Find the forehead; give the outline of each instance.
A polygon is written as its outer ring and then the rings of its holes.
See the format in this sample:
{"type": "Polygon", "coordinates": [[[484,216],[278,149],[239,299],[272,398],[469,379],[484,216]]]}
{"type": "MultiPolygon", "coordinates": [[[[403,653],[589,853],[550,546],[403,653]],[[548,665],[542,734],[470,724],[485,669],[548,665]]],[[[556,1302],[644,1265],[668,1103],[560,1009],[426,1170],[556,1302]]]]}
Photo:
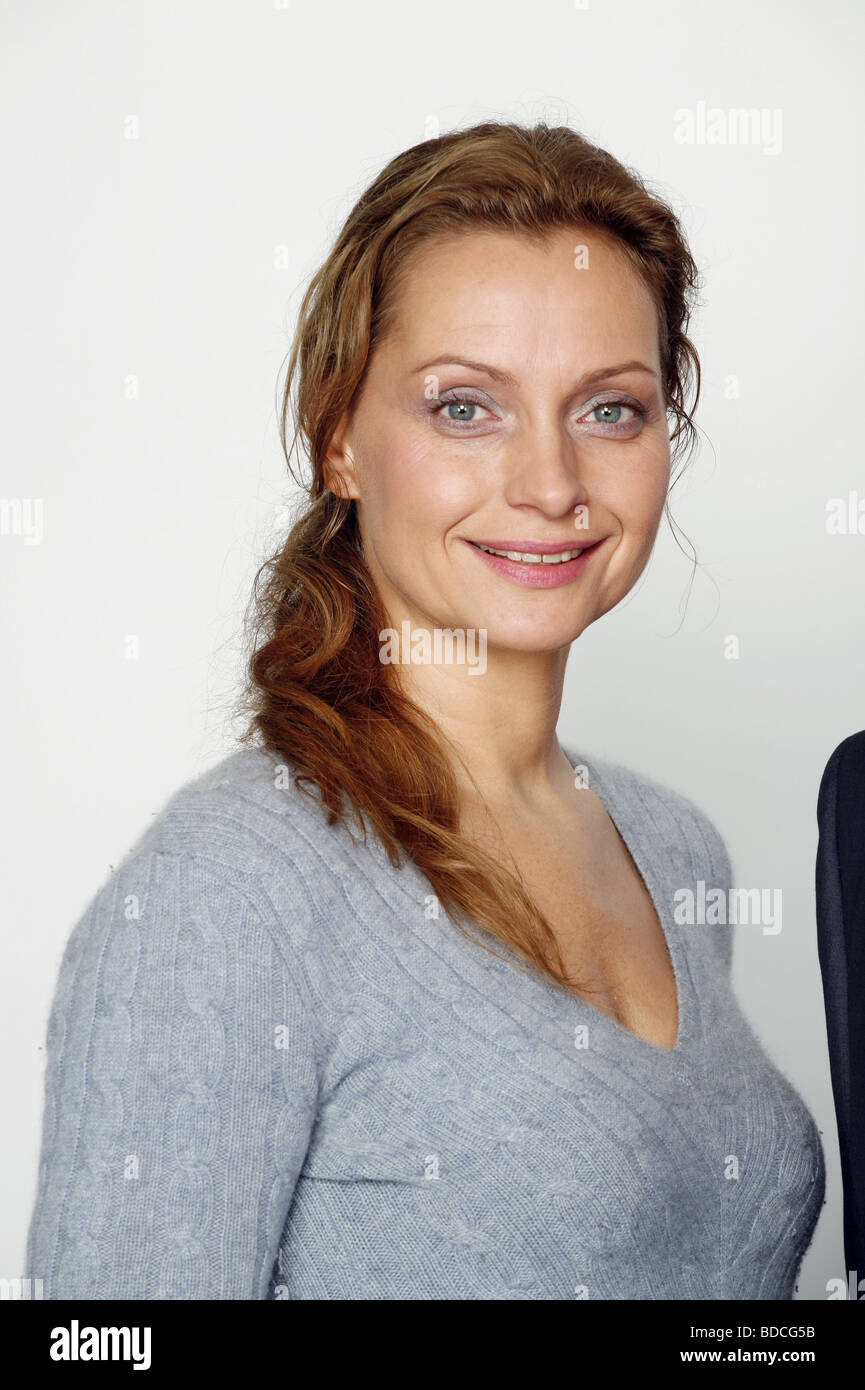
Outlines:
{"type": "Polygon", "coordinates": [[[587,351],[657,351],[658,317],[652,294],[614,238],[600,229],[558,228],[539,241],[522,234],[481,229],[432,237],[415,247],[404,268],[394,300],[389,339],[393,350],[408,353],[428,348],[494,354],[493,361],[541,348],[543,343],[555,341],[559,350],[583,357],[587,351]]]}

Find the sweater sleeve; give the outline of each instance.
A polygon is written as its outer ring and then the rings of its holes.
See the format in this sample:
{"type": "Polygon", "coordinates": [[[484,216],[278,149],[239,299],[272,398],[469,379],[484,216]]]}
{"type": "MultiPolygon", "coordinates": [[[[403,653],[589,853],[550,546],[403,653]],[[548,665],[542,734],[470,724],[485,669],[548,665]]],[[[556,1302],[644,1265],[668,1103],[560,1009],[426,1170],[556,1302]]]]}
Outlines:
{"type": "Polygon", "coordinates": [[[72,932],[63,955],[48,1026],[43,1120],[37,1195],[27,1242],[27,1274],[42,1279],[45,1299],[266,1299],[293,1190],[307,1150],[317,1107],[318,1081],[314,1040],[301,989],[284,949],[245,894],[191,853],[135,854],[108,879],[72,932]]]}

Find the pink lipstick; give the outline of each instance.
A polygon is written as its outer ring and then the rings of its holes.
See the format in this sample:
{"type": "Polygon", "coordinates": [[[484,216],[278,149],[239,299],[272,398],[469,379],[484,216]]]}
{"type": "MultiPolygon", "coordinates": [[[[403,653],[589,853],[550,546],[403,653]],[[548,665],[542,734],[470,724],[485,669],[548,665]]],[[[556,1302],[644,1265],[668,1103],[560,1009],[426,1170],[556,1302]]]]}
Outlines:
{"type": "Polygon", "coordinates": [[[577,546],[573,541],[503,540],[466,540],[487,566],[503,576],[527,587],[540,588],[560,587],[576,578],[585,568],[595,551],[603,543],[603,539],[577,546]]]}

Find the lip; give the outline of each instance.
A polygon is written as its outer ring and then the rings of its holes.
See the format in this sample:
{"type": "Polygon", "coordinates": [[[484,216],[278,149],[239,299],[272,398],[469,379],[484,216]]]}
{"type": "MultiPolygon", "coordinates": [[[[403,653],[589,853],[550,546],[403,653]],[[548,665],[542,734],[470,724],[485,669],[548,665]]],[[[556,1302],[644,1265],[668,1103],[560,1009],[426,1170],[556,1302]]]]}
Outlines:
{"type": "MultiPolygon", "coordinates": [[[[478,543],[461,538],[488,567],[503,577],[510,579],[524,587],[540,589],[557,588],[571,582],[581,574],[603,543],[603,538],[582,549],[582,553],[572,560],[548,564],[541,562],[533,564],[509,560],[501,556],[492,555],[480,549],[478,543]]],[[[538,543],[489,542],[485,540],[481,543],[496,549],[520,550],[526,553],[559,553],[564,550],[577,548],[572,542],[548,544],[538,543]]]]}
{"type": "Polygon", "coordinates": [[[563,541],[548,542],[533,540],[505,540],[479,538],[471,539],[469,543],[476,545],[483,545],[495,550],[503,550],[527,553],[560,553],[566,550],[578,548],[586,549],[597,542],[587,542],[585,546],[577,547],[574,538],[563,541]]]}

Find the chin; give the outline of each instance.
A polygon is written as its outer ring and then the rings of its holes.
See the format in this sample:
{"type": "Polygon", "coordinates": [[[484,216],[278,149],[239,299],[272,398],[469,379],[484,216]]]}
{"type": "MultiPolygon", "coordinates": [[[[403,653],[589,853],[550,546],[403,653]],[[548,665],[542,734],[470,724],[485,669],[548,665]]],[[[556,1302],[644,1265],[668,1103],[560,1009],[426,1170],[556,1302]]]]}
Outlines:
{"type": "Polygon", "coordinates": [[[537,623],[509,625],[497,622],[487,626],[487,650],[497,649],[523,653],[527,655],[557,652],[571,645],[589,625],[591,619],[580,622],[564,624],[552,624],[541,628],[537,623]]]}

